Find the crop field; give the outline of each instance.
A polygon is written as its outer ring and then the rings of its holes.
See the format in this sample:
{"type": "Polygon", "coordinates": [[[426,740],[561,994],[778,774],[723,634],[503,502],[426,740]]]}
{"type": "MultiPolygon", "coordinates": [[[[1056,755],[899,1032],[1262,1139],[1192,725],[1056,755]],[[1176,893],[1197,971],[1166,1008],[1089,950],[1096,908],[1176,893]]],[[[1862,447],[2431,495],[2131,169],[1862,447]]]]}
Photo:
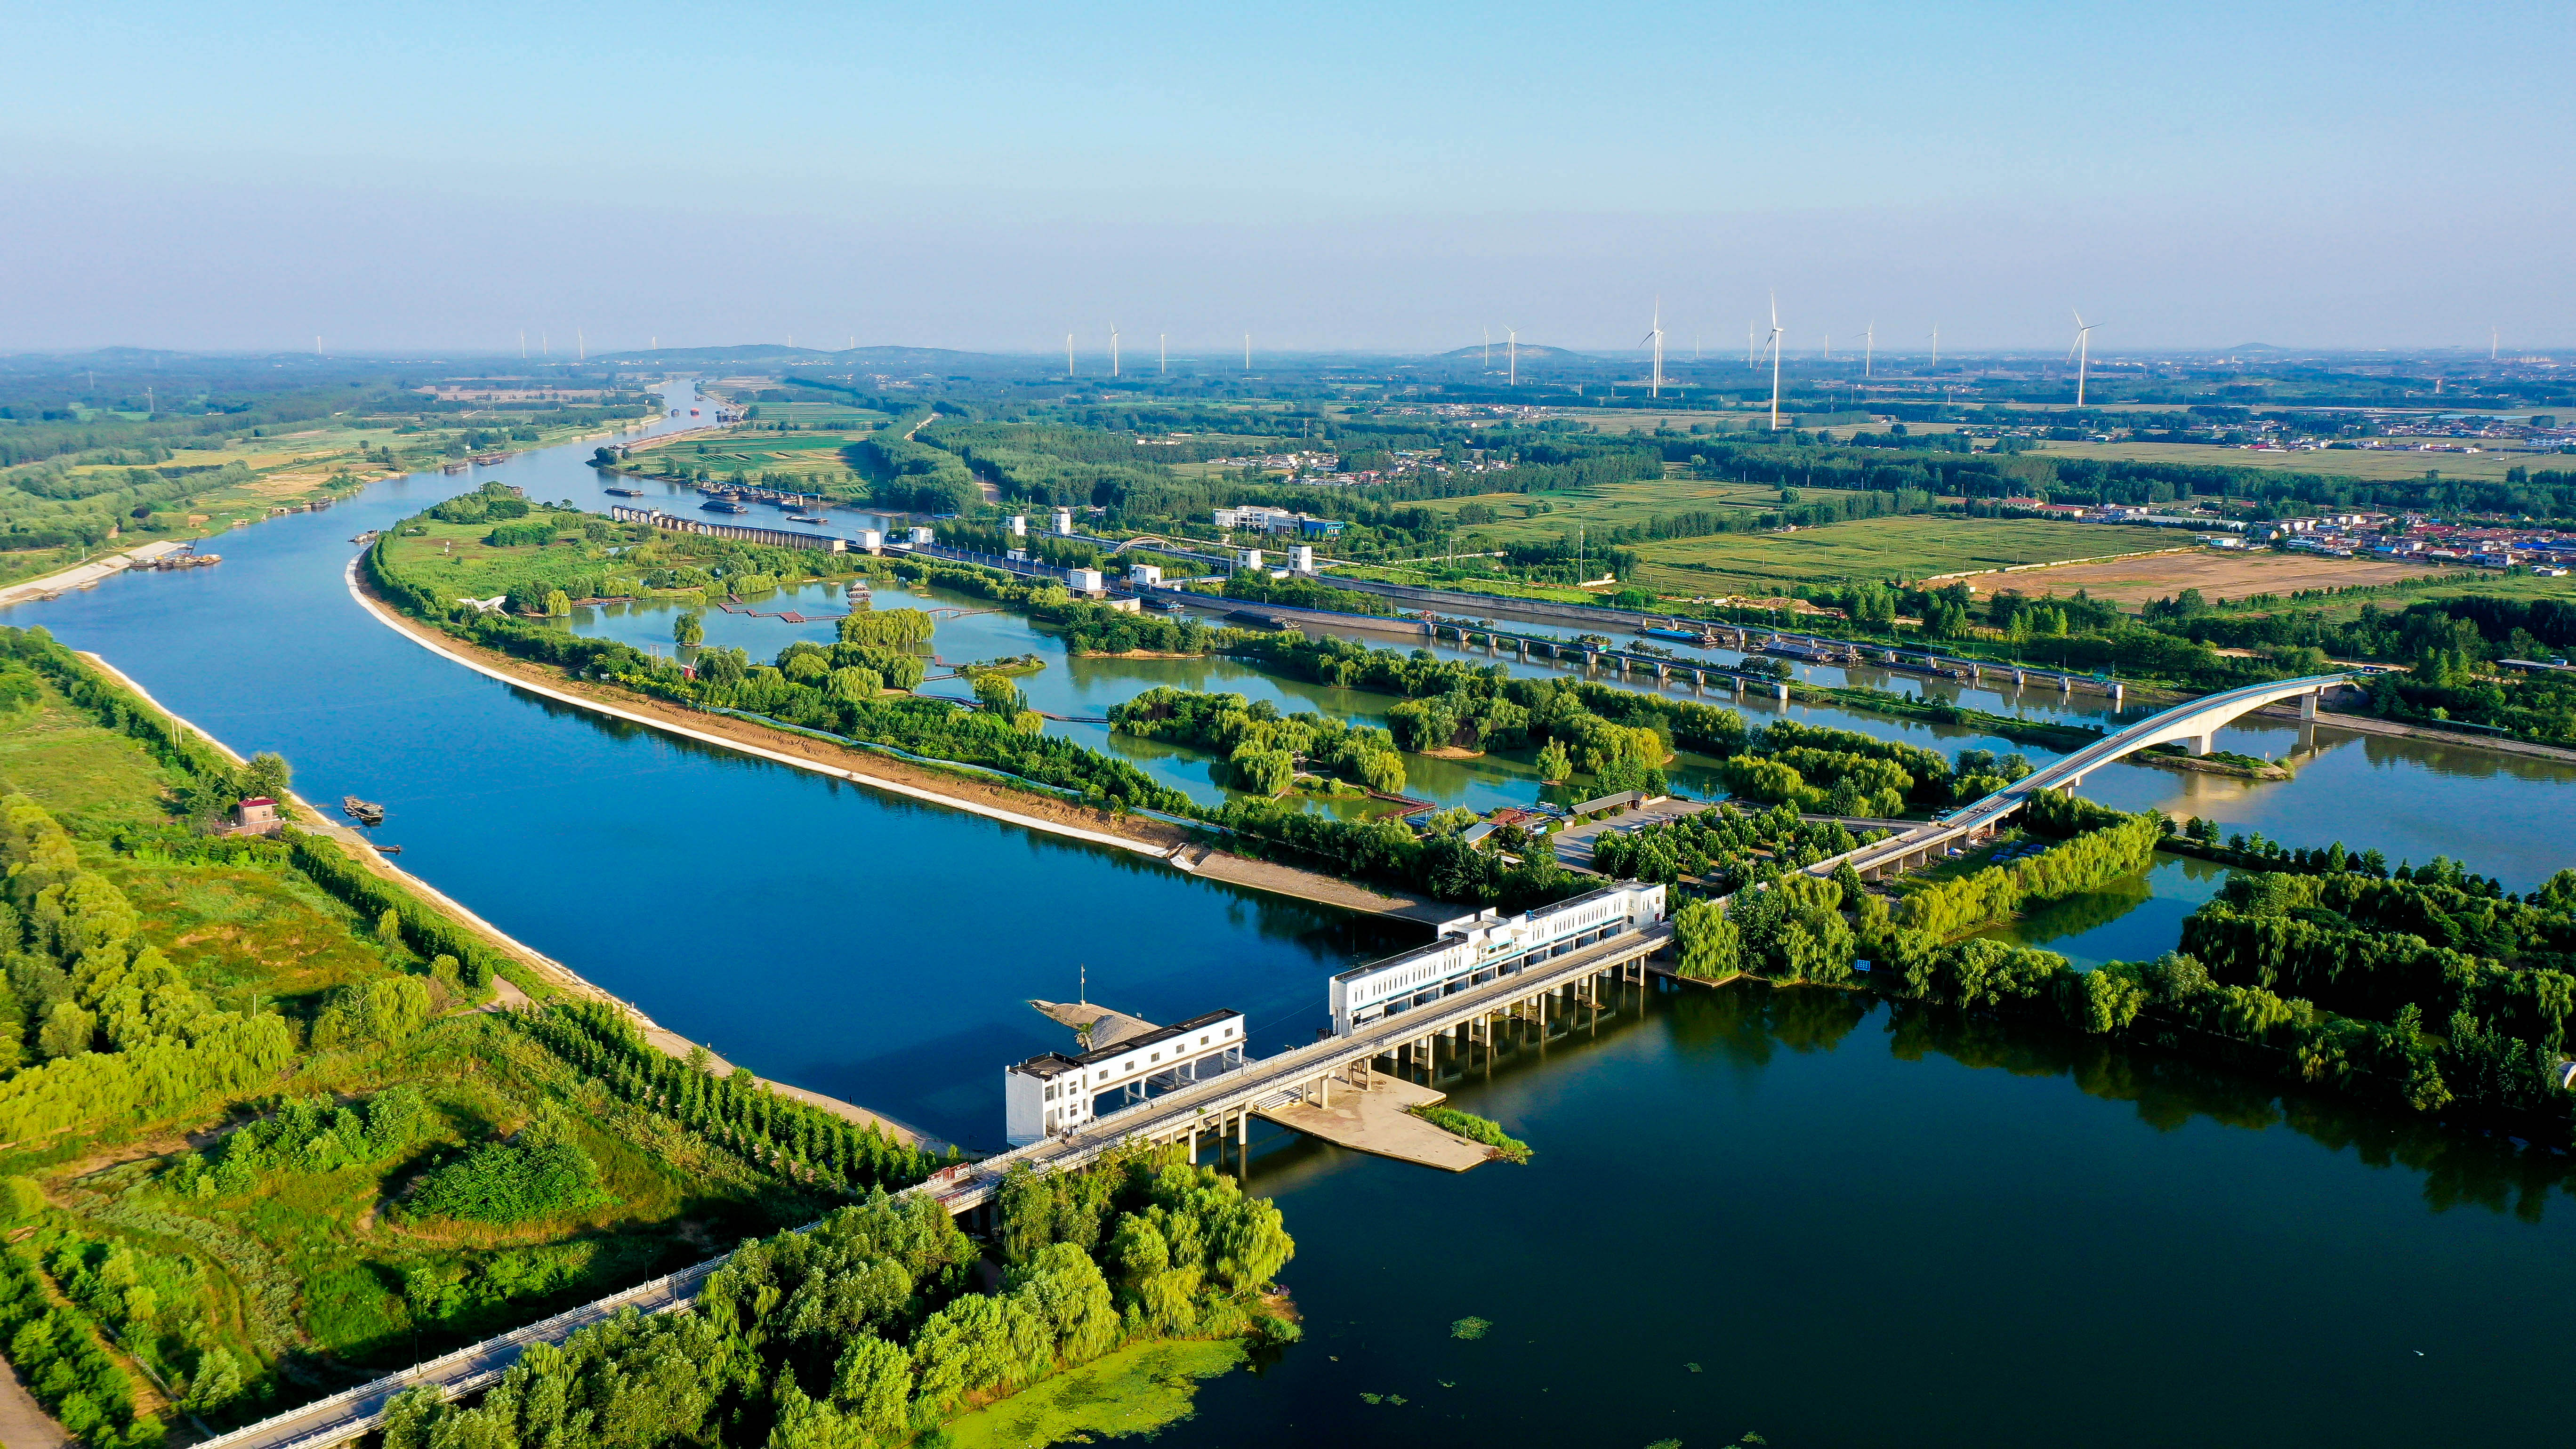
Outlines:
{"type": "Polygon", "coordinates": [[[1775,594],[1795,584],[1924,577],[2053,561],[2102,557],[2136,551],[2143,541],[2139,530],[2112,525],[1912,515],[1858,520],[1786,533],[1733,534],[1639,545],[1643,561],[1635,582],[1665,595],[1691,597],[1741,593],[1775,594]]]}
{"type": "Polygon", "coordinates": [[[2330,617],[2351,617],[2365,602],[2396,610],[2417,599],[2477,594],[2529,598],[2576,599],[2576,578],[2548,578],[2461,569],[2447,570],[2383,559],[2346,559],[2255,551],[2192,550],[2145,558],[2030,570],[2014,575],[2012,586],[2028,592],[2072,593],[2078,587],[2128,608],[2193,587],[2212,602],[2314,589],[2361,589],[2367,592],[2329,600],[2285,600],[2284,607],[2326,609],[2330,617]]]}
{"type": "Polygon", "coordinates": [[[782,473],[815,480],[846,481],[852,473],[841,450],[874,430],[863,423],[844,430],[782,433],[744,432],[684,435],[660,446],[634,448],[629,455],[639,465],[673,456],[722,477],[741,471],[756,481],[763,473],[782,473]]]}
{"type": "MultiPolygon", "coordinates": [[[[1497,522],[1470,526],[1470,533],[1499,541],[1552,541],[1580,526],[1601,535],[1618,528],[1642,525],[1655,515],[1701,510],[1730,509],[1758,512],[1781,507],[1777,488],[1737,482],[1669,477],[1658,481],[1610,484],[1580,493],[1494,493],[1424,501],[1418,506],[1448,515],[1469,504],[1480,504],[1500,515],[1497,522]]],[[[1801,502],[1818,502],[1836,496],[1836,490],[1801,489],[1801,502]]]]}
{"type": "Polygon", "coordinates": [[[763,402],[756,404],[758,411],[757,420],[764,423],[791,421],[806,425],[861,430],[890,416],[883,412],[847,402],[797,401],[793,402],[763,402]]]}
{"type": "Polygon", "coordinates": [[[1573,419],[1590,425],[1602,434],[1652,433],[1663,426],[1686,430],[1693,425],[1701,425],[1721,434],[1768,427],[1767,411],[1696,410],[1688,412],[1581,408],[1577,409],[1547,409],[1547,417],[1573,419]]]}
{"type": "Polygon", "coordinates": [[[2449,478],[2502,481],[2512,466],[2548,467],[2576,463],[2553,454],[2491,451],[2471,454],[2386,450],[2339,449],[2296,451],[2259,451],[2243,448],[2181,443],[2127,442],[2107,444],[2058,442],[2034,445],[2032,454],[2314,473],[2380,482],[2419,480],[2429,471],[2449,478]]]}
{"type": "Polygon", "coordinates": [[[2213,601],[2306,589],[2363,586],[2423,577],[2430,572],[2425,566],[2384,559],[2348,559],[2255,550],[2193,549],[2150,557],[2029,570],[2014,575],[2011,586],[2032,593],[2072,593],[2079,588],[2128,608],[2193,587],[2213,601]]]}

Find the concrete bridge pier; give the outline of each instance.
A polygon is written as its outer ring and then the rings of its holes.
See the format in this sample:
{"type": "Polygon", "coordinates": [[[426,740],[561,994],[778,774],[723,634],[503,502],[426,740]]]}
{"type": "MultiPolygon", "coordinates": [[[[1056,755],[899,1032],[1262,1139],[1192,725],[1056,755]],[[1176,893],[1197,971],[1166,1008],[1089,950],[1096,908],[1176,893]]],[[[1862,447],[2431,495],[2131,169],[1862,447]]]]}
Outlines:
{"type": "Polygon", "coordinates": [[[2211,753],[2214,745],[2214,730],[2195,736],[2188,737],[2183,741],[2187,754],[2193,757],[2203,757],[2211,753]]]}
{"type": "Polygon", "coordinates": [[[1595,651],[1585,650],[1582,655],[1585,671],[1590,672],[1598,667],[1600,655],[1595,651]]]}
{"type": "Polygon", "coordinates": [[[1530,652],[1528,640],[1524,639],[1518,642],[1518,652],[1519,662],[1525,665],[1530,662],[1530,652]]]}
{"type": "Polygon", "coordinates": [[[1741,700],[1745,692],[1745,682],[1741,676],[1730,675],[1727,680],[1731,687],[1732,696],[1737,700],[1741,700]]]}
{"type": "Polygon", "coordinates": [[[1785,682],[1776,682],[1772,685],[1775,702],[1785,706],[1790,702],[1790,686],[1785,682]]]}
{"type": "Polygon", "coordinates": [[[1618,656],[1619,676],[1622,682],[1628,681],[1631,676],[1631,661],[1626,655],[1618,656]]]}
{"type": "Polygon", "coordinates": [[[1671,665],[1659,661],[1654,668],[1659,686],[1668,685],[1670,681],[1671,665]]]}
{"type": "Polygon", "coordinates": [[[1690,671],[1692,679],[1695,688],[1704,691],[1706,684],[1706,673],[1704,669],[1695,668],[1690,671]]]}
{"type": "Polygon", "coordinates": [[[2060,672],[2055,679],[2062,694],[2071,693],[2072,684],[2071,676],[2060,672]]]}
{"type": "Polygon", "coordinates": [[[2111,700],[2115,709],[2124,705],[2125,693],[2125,684],[2114,680],[2110,687],[2111,700]]]}
{"type": "Polygon", "coordinates": [[[2299,717],[2302,721],[2312,723],[2318,718],[2323,691],[2319,690],[2300,695],[2299,717]]]}

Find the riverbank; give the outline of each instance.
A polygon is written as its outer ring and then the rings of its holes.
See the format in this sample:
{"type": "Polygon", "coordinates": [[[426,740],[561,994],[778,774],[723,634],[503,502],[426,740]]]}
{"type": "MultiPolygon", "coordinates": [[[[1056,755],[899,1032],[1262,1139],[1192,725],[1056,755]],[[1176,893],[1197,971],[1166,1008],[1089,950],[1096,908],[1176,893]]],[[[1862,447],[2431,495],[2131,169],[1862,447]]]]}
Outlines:
{"type": "Polygon", "coordinates": [[[1192,875],[1348,910],[1429,920],[1456,913],[1423,898],[1382,891],[1323,873],[1213,850],[1200,855],[1192,831],[1154,819],[1118,814],[1003,785],[962,771],[952,773],[744,719],[696,711],[581,680],[462,641],[400,613],[366,587],[353,557],[344,572],[350,595],[375,619],[431,652],[485,676],[573,707],[646,726],[700,743],[1047,834],[1151,857],[1192,875]],[[1176,859],[1187,848],[1189,864],[1176,859]]]}
{"type": "Polygon", "coordinates": [[[186,545],[171,540],[158,540],[77,564],[37,578],[17,582],[0,589],[0,608],[55,596],[69,590],[89,587],[128,568],[184,549],[186,545]]]}
{"type": "MultiPolygon", "coordinates": [[[[2313,723],[2361,734],[2415,739],[2438,744],[2576,765],[2576,749],[2494,736],[2475,735],[2375,717],[2320,711],[2313,723]]],[[[2299,720],[2295,706],[2274,705],[2255,712],[2257,718],[2299,720]]]]}
{"type": "MultiPolygon", "coordinates": [[[[656,1024],[638,1008],[591,983],[566,966],[514,938],[425,881],[393,864],[357,829],[333,821],[312,803],[289,791],[287,803],[301,816],[296,827],[331,839],[367,869],[418,896],[533,975],[546,987],[573,998],[607,1003],[629,1015],[652,1046],[675,1059],[684,1059],[700,1046],[656,1024]]],[[[761,1085],[862,1126],[873,1125],[897,1142],[935,1152],[947,1147],[929,1134],[889,1116],[807,1089],[760,1078],[761,1085]]],[[[188,734],[197,737],[235,766],[246,764],[245,758],[216,736],[166,707],[135,681],[94,652],[78,651],[81,659],[188,734]]],[[[503,977],[493,981],[503,1009],[535,1003],[503,977]]],[[[709,1066],[719,1075],[731,1073],[732,1064],[712,1058],[709,1066]]]]}

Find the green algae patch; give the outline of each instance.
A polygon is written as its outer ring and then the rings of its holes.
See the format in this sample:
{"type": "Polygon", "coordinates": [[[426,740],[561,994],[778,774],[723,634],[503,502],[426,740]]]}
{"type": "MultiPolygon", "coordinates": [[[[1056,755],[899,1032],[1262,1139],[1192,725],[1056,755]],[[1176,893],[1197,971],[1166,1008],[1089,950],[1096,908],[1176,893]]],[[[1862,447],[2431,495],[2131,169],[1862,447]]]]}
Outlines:
{"type": "Polygon", "coordinates": [[[1157,1341],[1118,1350],[1078,1369],[1059,1374],[991,1406],[956,1419],[945,1427],[942,1449],[1036,1449],[1040,1446],[1154,1431],[1189,1415],[1198,1380],[1226,1374],[1245,1360],[1247,1349],[1240,1340],[1202,1341],[1157,1341]]]}

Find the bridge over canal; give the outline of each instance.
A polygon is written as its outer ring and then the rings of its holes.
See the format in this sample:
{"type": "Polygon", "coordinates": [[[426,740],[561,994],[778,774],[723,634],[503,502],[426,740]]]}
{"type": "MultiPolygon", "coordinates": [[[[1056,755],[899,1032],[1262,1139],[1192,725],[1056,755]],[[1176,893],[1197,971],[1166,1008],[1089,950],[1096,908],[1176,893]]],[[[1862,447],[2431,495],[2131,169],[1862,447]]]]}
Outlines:
{"type": "Polygon", "coordinates": [[[2045,789],[2074,789],[2092,772],[2151,746],[2181,741],[2192,756],[2209,754],[2217,730],[2243,716],[2284,701],[2299,700],[2302,719],[2315,720],[2323,693],[2350,683],[2355,676],[2341,673],[2251,685],[2206,696],[2161,712],[2056,761],[1944,818],[1813,864],[1806,873],[1822,877],[1848,863],[1867,881],[1924,865],[1956,843],[1982,841],[2045,789]]]}

